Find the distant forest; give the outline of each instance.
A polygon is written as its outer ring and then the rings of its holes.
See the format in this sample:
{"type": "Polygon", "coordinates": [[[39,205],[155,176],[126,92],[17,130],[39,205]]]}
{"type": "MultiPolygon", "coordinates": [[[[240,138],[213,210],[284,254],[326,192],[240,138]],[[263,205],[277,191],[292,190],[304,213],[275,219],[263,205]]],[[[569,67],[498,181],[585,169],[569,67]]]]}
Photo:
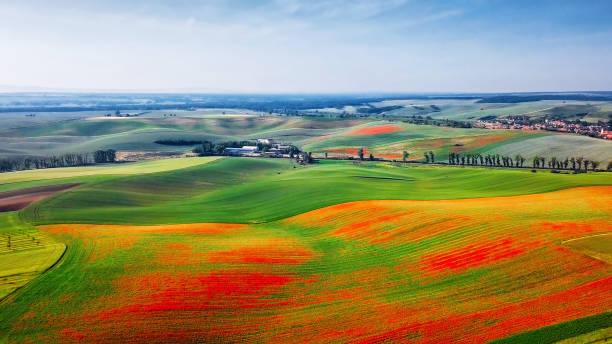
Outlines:
{"type": "MultiPolygon", "coordinates": [[[[514,103],[547,100],[612,101],[612,92],[578,92],[574,93],[528,93],[496,94],[391,94],[369,95],[280,95],[218,94],[93,94],[49,93],[24,93],[0,94],[0,112],[55,112],[140,110],[145,111],[171,109],[219,108],[238,109],[248,109],[253,111],[282,113],[290,115],[298,115],[300,111],[312,109],[333,108],[341,109],[346,106],[358,106],[386,100],[416,99],[427,100],[453,99],[458,100],[474,100],[480,103],[514,103]]],[[[375,109],[367,108],[359,111],[362,113],[379,112],[375,109]]]]}

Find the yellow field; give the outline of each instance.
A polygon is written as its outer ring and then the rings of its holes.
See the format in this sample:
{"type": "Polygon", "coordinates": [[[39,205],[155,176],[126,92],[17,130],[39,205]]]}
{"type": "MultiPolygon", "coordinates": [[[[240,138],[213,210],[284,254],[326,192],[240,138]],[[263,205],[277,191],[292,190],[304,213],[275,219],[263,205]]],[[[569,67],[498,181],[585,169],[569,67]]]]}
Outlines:
{"type": "Polygon", "coordinates": [[[154,173],[186,168],[210,162],[218,159],[220,157],[191,157],[189,158],[179,158],[145,161],[141,162],[98,166],[78,167],[58,168],[39,170],[30,170],[4,173],[0,175],[0,185],[10,183],[65,178],[95,175],[124,175],[154,173]]]}

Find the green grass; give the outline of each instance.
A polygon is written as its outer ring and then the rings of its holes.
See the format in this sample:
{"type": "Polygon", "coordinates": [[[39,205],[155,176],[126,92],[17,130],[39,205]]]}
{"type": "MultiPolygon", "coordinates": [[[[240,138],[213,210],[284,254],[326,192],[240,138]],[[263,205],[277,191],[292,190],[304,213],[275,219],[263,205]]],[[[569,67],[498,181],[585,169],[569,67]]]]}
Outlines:
{"type": "MultiPolygon", "coordinates": [[[[239,324],[259,330],[256,319],[279,315],[279,325],[301,324],[306,331],[350,329],[354,319],[378,320],[377,305],[392,305],[400,311],[434,300],[462,315],[538,298],[565,290],[569,286],[605,277],[605,267],[594,264],[585,268],[558,251],[539,247],[513,260],[461,270],[439,277],[427,277],[410,267],[421,262],[423,257],[476,243],[498,242],[512,236],[527,241],[552,243],[561,231],[533,230],[531,226],[545,221],[602,221],[608,213],[591,207],[596,195],[586,203],[576,199],[560,204],[558,209],[538,199],[525,209],[519,200],[509,209],[502,199],[498,206],[462,204],[453,202],[390,204],[388,209],[370,211],[368,207],[329,217],[309,214],[300,221],[315,219],[315,223],[292,221],[271,221],[327,205],[362,199],[449,199],[528,194],[584,185],[612,184],[609,174],[561,175],[512,170],[421,166],[399,167],[384,163],[331,162],[296,168],[286,160],[274,159],[227,158],[192,167],[143,175],[117,176],[102,181],[94,180],[28,208],[21,216],[36,223],[89,222],[93,223],[236,222],[261,222],[230,233],[148,232],[146,228],[86,228],[70,232],[47,230],[69,247],[61,260],[48,272],[10,296],[0,306],[0,330],[10,342],[69,340],[62,335],[73,329],[97,339],[136,334],[121,332],[124,327],[137,330],[172,328],[175,314],[181,326],[193,319],[192,329],[239,324]],[[208,274],[221,271],[238,278],[240,270],[298,278],[283,294],[264,294],[261,301],[290,306],[254,308],[240,314],[233,302],[242,298],[230,291],[205,298],[201,282],[184,286],[171,280],[186,275],[206,282],[208,274]],[[219,308],[152,312],[144,319],[138,305],[177,297],[177,290],[185,292],[187,303],[203,299],[219,308]],[[338,228],[394,213],[408,211],[402,221],[380,221],[377,233],[355,230],[352,237],[332,234],[338,228]],[[215,253],[226,252],[238,255],[260,246],[263,261],[210,262],[215,253]],[[300,258],[292,252],[303,249],[314,254],[299,264],[267,264],[265,259],[300,258]],[[98,319],[97,312],[112,309],[123,309],[130,323],[115,322],[110,318],[98,319]],[[410,234],[442,224],[453,230],[434,232],[418,240],[410,240],[410,234]],[[398,230],[389,242],[373,244],[367,240],[398,230]],[[272,251],[278,248],[288,249],[287,257],[272,251]],[[169,275],[168,285],[154,281],[169,275]],[[593,275],[584,276],[584,270],[593,267],[593,275]],[[481,216],[489,211],[499,219],[481,216]],[[568,259],[555,266],[557,259],[568,259]],[[155,301],[146,298],[151,293],[155,301]]],[[[602,327],[601,321],[573,328],[558,331],[570,335],[602,327]]],[[[15,228],[29,225],[12,213],[3,220],[15,228]]],[[[275,332],[253,332],[248,339],[275,332]]],[[[228,336],[227,341],[236,342],[240,338],[228,336]]]]}
{"type": "Polygon", "coordinates": [[[207,163],[215,160],[219,157],[194,157],[192,158],[181,158],[145,161],[134,163],[111,164],[91,166],[47,169],[22,171],[3,173],[0,180],[0,191],[5,184],[37,181],[51,179],[62,179],[86,176],[115,175],[127,175],[155,173],[191,167],[207,163]]]}
{"type": "MultiPolygon", "coordinates": [[[[98,176],[86,167],[86,175],[75,175],[68,169],[56,179],[38,180],[47,170],[29,172],[31,177],[14,181],[13,185],[72,180],[80,180],[83,185],[43,200],[18,213],[0,214],[0,227],[3,235],[23,236],[22,249],[0,254],[0,274],[20,276],[0,286],[0,297],[20,286],[24,287],[7,298],[1,308],[0,332],[11,333],[10,341],[24,341],[28,338],[44,338],[46,329],[36,324],[42,318],[77,314],[89,308],[91,300],[109,298],[119,291],[113,281],[126,274],[173,270],[212,269],[209,265],[169,266],[151,266],[163,245],[188,243],[198,252],[229,249],[238,243],[254,245],[289,237],[321,254],[290,271],[305,276],[317,275],[344,276],[374,269],[392,269],[411,257],[433,252],[442,247],[468,242],[472,236],[482,234],[483,228],[476,226],[437,235],[415,242],[394,243],[390,247],[373,245],[323,235],[332,228],[323,222],[318,226],[289,225],[274,221],[330,205],[358,200],[397,199],[428,200],[506,196],[539,193],[586,185],[612,185],[612,175],[603,173],[565,175],[519,170],[428,166],[424,165],[396,166],[389,163],[360,163],[333,161],[302,167],[283,159],[223,158],[214,160],[197,158],[154,161],[135,164],[100,167],[98,176]],[[120,246],[137,232],[111,233],[90,239],[76,239],[68,234],[59,234],[50,240],[30,224],[73,223],[118,224],[157,224],[190,222],[224,222],[257,223],[222,240],[206,236],[187,236],[180,234],[148,234],[126,247],[120,246]],[[38,275],[54,264],[65,249],[54,241],[62,239],[68,246],[66,253],[50,273],[38,275]],[[29,248],[24,245],[44,238],[49,243],[37,248],[29,248]],[[95,252],[106,252],[105,245],[109,246],[108,253],[95,260],[90,259],[95,252]],[[32,330],[27,332],[15,330],[15,324],[32,330]],[[24,316],[28,312],[41,315],[24,316]],[[27,281],[39,276],[32,284],[27,281]],[[70,302],[58,302],[66,297],[70,302]]],[[[458,285],[481,285],[481,280],[500,281],[507,284],[519,283],[506,275],[506,271],[482,268],[423,285],[412,277],[392,274],[385,282],[385,297],[389,300],[410,300],[452,290],[458,285]]],[[[602,217],[600,213],[582,213],[570,209],[551,215],[550,219],[602,217]]],[[[424,205],[434,220],[450,221],[453,217],[424,205]]],[[[358,280],[350,278],[335,286],[343,289],[360,288],[358,280]]],[[[601,328],[601,323],[596,322],[577,327],[584,330],[601,328]]],[[[506,233],[507,225],[490,233],[506,233]]],[[[498,284],[493,283],[489,292],[496,293],[498,284]]],[[[560,331],[574,336],[576,330],[560,331]]],[[[539,218],[535,209],[529,216],[539,218]]],[[[310,313],[317,307],[306,307],[310,313]]]]}
{"type": "Polygon", "coordinates": [[[250,223],[271,221],[326,206],[350,201],[376,199],[406,199],[425,200],[504,196],[544,192],[585,185],[612,185],[612,177],[608,174],[557,175],[543,172],[534,173],[524,170],[503,170],[495,169],[421,166],[417,167],[398,167],[383,163],[365,163],[357,165],[350,162],[325,162],[304,168],[294,168],[287,160],[238,158],[226,158],[206,164],[168,172],[122,177],[93,183],[56,195],[26,209],[23,214],[34,223],[107,223],[140,224],[218,222],[250,223]]]}
{"type": "MultiPolygon", "coordinates": [[[[526,332],[510,337],[490,342],[493,344],[508,344],[531,343],[536,343],[543,344],[554,343],[571,338],[576,337],[603,329],[612,327],[612,312],[607,312],[592,316],[578,319],[526,332]]],[[[604,338],[595,338],[588,343],[593,343],[604,338]]],[[[576,339],[576,343],[582,343],[582,342],[576,339]]]]}
{"type": "Polygon", "coordinates": [[[24,285],[41,274],[53,265],[60,257],[64,253],[65,245],[50,238],[19,218],[17,212],[10,212],[6,213],[0,213],[0,301],[16,289],[24,285]]]}

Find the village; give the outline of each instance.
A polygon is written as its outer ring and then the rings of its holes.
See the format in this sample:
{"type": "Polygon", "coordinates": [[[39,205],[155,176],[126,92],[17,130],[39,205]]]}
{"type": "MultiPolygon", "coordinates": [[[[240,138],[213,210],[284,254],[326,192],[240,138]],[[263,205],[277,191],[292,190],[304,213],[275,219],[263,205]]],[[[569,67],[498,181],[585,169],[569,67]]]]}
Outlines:
{"type": "Polygon", "coordinates": [[[508,116],[501,118],[496,118],[490,119],[484,118],[476,121],[472,127],[490,129],[504,129],[519,130],[536,131],[541,130],[571,133],[604,139],[612,140],[612,131],[609,123],[600,122],[596,124],[584,122],[579,120],[573,121],[568,121],[548,119],[537,120],[524,115],[518,115],[514,116],[508,116]]]}

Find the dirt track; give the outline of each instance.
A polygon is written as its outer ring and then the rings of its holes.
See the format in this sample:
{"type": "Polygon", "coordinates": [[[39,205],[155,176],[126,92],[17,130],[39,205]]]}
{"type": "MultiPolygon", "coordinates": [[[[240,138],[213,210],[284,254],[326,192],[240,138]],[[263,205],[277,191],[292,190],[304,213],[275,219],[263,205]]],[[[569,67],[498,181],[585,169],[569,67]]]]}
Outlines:
{"type": "Polygon", "coordinates": [[[0,194],[0,212],[16,211],[24,208],[30,204],[50,196],[58,192],[81,185],[78,183],[71,183],[65,184],[43,186],[23,189],[1,193],[0,194]]]}

